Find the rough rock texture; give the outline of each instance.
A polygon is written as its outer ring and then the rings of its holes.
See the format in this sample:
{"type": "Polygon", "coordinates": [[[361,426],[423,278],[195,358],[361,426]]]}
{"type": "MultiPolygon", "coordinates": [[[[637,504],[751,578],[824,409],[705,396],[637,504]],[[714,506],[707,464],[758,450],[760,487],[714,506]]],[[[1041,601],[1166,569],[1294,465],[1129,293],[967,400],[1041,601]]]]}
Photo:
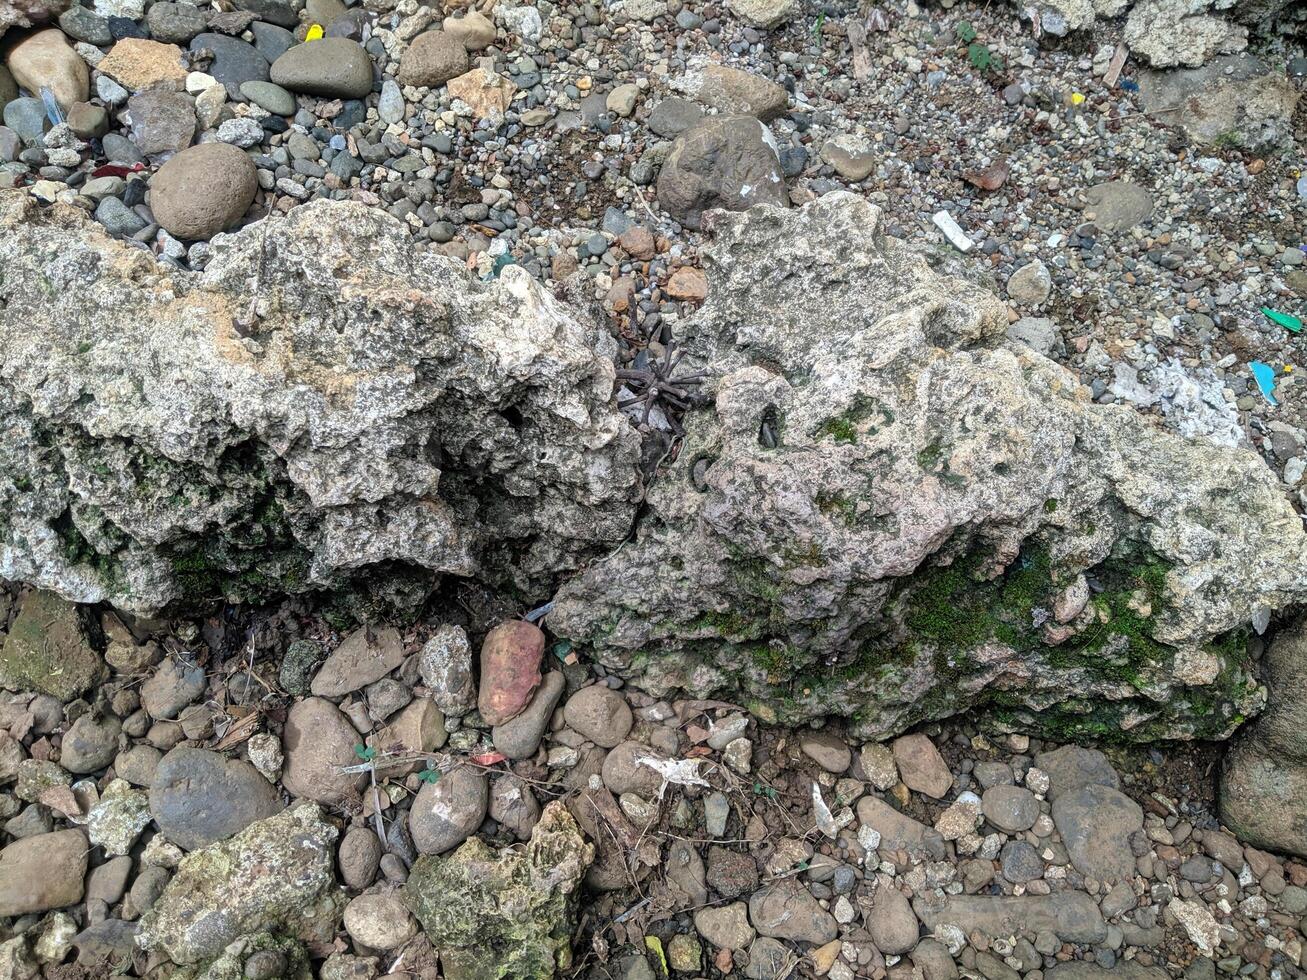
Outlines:
{"type": "Polygon", "coordinates": [[[419,594],[442,572],[535,589],[628,534],[638,493],[636,435],[612,402],[614,342],[597,323],[579,318],[512,266],[492,285],[476,283],[450,259],[412,251],[411,239],[393,218],[357,204],[313,202],[267,224],[216,239],[204,274],[174,271],[110,238],[78,211],[58,205],[43,212],[22,192],[0,194],[0,503],[0,577],[33,582],[82,602],[107,600],[124,609],[148,613],[171,603],[345,586],[357,575],[381,601],[403,589],[419,594]]]}
{"type": "Polygon", "coordinates": [[[1307,856],[1307,621],[1301,620],[1277,636],[1260,665],[1270,689],[1269,707],[1254,725],[1245,730],[1225,757],[1220,792],[1221,819],[1244,841],[1261,848],[1307,856]]]}
{"type": "Polygon", "coordinates": [[[1219,15],[1213,8],[1224,9],[1235,5],[1233,0],[1170,0],[1137,0],[1127,18],[1123,38],[1134,53],[1147,59],[1153,66],[1161,68],[1180,65],[1195,67],[1201,65],[1215,55],[1236,53],[1244,50],[1248,43],[1248,30],[1219,15]]]}
{"type": "Polygon", "coordinates": [[[344,904],[343,894],[336,886],[333,856],[337,830],[325,821],[317,805],[304,805],[253,824],[229,840],[196,851],[184,858],[158,901],[142,918],[138,942],[145,950],[160,951],[179,964],[194,964],[219,956],[227,946],[243,936],[266,931],[293,938],[330,940],[344,904]]]}
{"type": "Polygon", "coordinates": [[[1180,128],[1198,145],[1224,147],[1235,146],[1251,151],[1266,151],[1290,143],[1293,137],[1293,120],[1300,94],[1296,86],[1282,73],[1248,54],[1217,58],[1200,69],[1144,72],[1140,82],[1143,105],[1146,112],[1180,128]]]}
{"type": "Polygon", "coordinates": [[[657,191],[660,204],[690,228],[699,228],[704,212],[715,207],[740,212],[761,203],[785,206],[787,196],[775,142],[767,128],[750,115],[717,115],[704,118],[677,137],[659,175],[657,191]]]}
{"type": "Polygon", "coordinates": [[[705,256],[713,293],[687,328],[688,348],[715,378],[715,409],[690,413],[686,446],[653,488],[635,541],[562,586],[548,622],[555,633],[590,647],[604,664],[652,691],[743,692],[758,714],[792,722],[833,713],[852,715],[859,734],[881,736],[976,705],[987,705],[998,720],[1050,732],[1133,738],[1223,736],[1262,704],[1264,693],[1249,670],[1243,632],[1255,610],[1280,607],[1302,596],[1305,535],[1272,474],[1255,455],[1165,434],[1129,408],[1095,405],[1070,373],[1028,350],[1005,346],[1006,312],[995,298],[967,282],[938,276],[920,256],[879,232],[880,212],[854,195],[832,193],[796,212],[770,208],[712,216],[716,239],[705,256]]]}
{"type": "Polygon", "coordinates": [[[20,691],[36,691],[69,701],[91,690],[108,674],[103,658],[89,645],[83,628],[82,615],[76,606],[49,592],[33,590],[25,596],[18,614],[0,646],[0,687],[20,691]]]}
{"type": "Polygon", "coordinates": [[[7,30],[14,27],[23,28],[52,20],[69,7],[71,0],[4,0],[0,5],[0,36],[4,35],[7,30]]]}
{"type": "Polygon", "coordinates": [[[475,837],[449,856],[422,856],[413,866],[405,888],[406,900],[428,935],[439,938],[442,965],[449,980],[533,980],[551,976],[571,963],[570,938],[575,924],[579,884],[595,854],[561,801],[548,804],[524,849],[496,851],[475,837]]]}
{"type": "Polygon", "coordinates": [[[1258,34],[1301,33],[1307,21],[1307,14],[1299,0],[1021,0],[1016,4],[1021,15],[1033,21],[1039,32],[1058,36],[1093,28],[1097,19],[1126,15],[1124,38],[1134,54],[1158,67],[1201,65],[1214,55],[1240,52],[1247,46],[1250,29],[1258,34]]]}

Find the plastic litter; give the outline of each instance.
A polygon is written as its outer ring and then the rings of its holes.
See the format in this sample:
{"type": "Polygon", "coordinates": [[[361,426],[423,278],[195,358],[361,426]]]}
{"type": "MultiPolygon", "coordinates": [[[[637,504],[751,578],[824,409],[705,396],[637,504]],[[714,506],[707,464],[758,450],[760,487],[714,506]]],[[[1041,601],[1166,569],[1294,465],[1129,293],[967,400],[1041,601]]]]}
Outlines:
{"type": "Polygon", "coordinates": [[[975,245],[956,221],[948,212],[942,210],[933,215],[933,222],[944,234],[951,244],[961,252],[968,253],[975,245]]]}
{"type": "Polygon", "coordinates": [[[709,783],[699,776],[699,759],[665,760],[648,757],[642,757],[637,760],[638,764],[651,768],[661,776],[663,781],[659,788],[658,799],[662,800],[666,787],[670,784],[710,787],[709,783]]]}
{"type": "Polygon", "coordinates": [[[313,23],[307,30],[305,38],[306,42],[314,41],[320,39],[324,36],[324,28],[319,24],[313,23]]]}
{"type": "Polygon", "coordinates": [[[670,976],[670,970],[668,962],[661,940],[656,936],[644,936],[644,941],[647,949],[655,954],[662,968],[662,975],[666,976],[670,976]]]}
{"type": "Polygon", "coordinates": [[[1303,327],[1303,321],[1295,316],[1272,309],[1268,307],[1262,307],[1261,312],[1269,319],[1275,323],[1294,333],[1300,333],[1303,327]]]}
{"type": "Polygon", "coordinates": [[[1279,403],[1274,393],[1276,385],[1274,369],[1261,361],[1254,361],[1249,364],[1260,391],[1269,404],[1274,407],[1278,407],[1279,403]]]}
{"type": "Polygon", "coordinates": [[[47,86],[40,89],[40,97],[52,126],[58,126],[64,122],[64,117],[60,109],[53,93],[47,86]]]}

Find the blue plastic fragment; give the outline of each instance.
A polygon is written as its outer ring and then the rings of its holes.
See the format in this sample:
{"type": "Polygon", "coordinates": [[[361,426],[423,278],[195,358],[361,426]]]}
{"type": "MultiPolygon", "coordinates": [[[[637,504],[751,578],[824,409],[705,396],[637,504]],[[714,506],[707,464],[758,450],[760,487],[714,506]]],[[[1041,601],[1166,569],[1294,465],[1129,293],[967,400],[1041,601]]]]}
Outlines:
{"type": "Polygon", "coordinates": [[[1120,88],[1126,91],[1133,92],[1139,92],[1139,86],[1137,82],[1129,79],[1120,79],[1119,84],[1120,88]]]}
{"type": "Polygon", "coordinates": [[[1274,369],[1261,361],[1252,361],[1250,366],[1259,389],[1271,406],[1278,406],[1279,403],[1274,394],[1276,385],[1274,369]]]}
{"type": "Polygon", "coordinates": [[[52,126],[58,126],[64,122],[64,118],[52,91],[47,87],[40,88],[40,96],[52,126]]]}

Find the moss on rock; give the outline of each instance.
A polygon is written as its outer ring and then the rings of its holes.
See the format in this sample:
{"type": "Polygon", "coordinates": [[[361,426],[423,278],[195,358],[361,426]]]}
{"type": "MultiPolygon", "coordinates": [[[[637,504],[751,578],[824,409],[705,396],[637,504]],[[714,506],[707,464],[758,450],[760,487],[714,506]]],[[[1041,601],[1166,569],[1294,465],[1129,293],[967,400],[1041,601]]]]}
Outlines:
{"type": "Polygon", "coordinates": [[[101,656],[90,645],[77,607],[51,592],[34,591],[27,594],[0,651],[0,686],[16,691],[35,691],[51,695],[64,702],[70,701],[89,691],[105,678],[107,670],[101,656]]]}
{"type": "Polygon", "coordinates": [[[494,850],[478,838],[471,838],[450,855],[421,857],[414,865],[405,888],[405,900],[441,952],[445,976],[453,980],[546,980],[571,964],[570,940],[575,924],[579,885],[595,854],[562,802],[548,804],[524,850],[494,850]]]}

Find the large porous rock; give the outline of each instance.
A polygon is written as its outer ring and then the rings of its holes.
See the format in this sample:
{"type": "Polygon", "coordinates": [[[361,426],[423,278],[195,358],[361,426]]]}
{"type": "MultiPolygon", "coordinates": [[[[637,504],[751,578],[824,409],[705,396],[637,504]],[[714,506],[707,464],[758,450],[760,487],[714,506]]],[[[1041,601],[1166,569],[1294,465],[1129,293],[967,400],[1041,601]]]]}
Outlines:
{"type": "Polygon", "coordinates": [[[0,6],[0,37],[9,29],[13,27],[23,28],[53,20],[70,6],[70,0],[5,0],[0,6]]]}
{"type": "Polygon", "coordinates": [[[1237,834],[1239,839],[1261,848],[1307,856],[1307,620],[1300,620],[1276,637],[1260,665],[1270,689],[1268,709],[1254,724],[1241,733],[1224,760],[1220,792],[1220,809],[1223,822],[1237,834]]]}
{"type": "Polygon", "coordinates": [[[645,690],[745,699],[760,716],[794,723],[835,712],[853,717],[857,735],[879,737],[974,706],[988,706],[999,721],[1049,732],[1134,738],[1224,736],[1263,704],[1264,692],[1250,670],[1243,634],[1255,612],[1302,600],[1307,536],[1271,472],[1254,453],[1175,437],[1129,408],[1097,405],[1073,375],[1028,349],[1006,346],[1007,311],[991,294],[966,281],[939,275],[914,250],[882,234],[879,209],[852,195],[838,192],[794,211],[763,207],[741,214],[716,213],[705,262],[712,288],[706,306],[686,324],[686,370],[708,370],[714,406],[686,416],[687,439],[676,460],[653,486],[634,541],[559,589],[548,625],[645,690]]]}
{"type": "Polygon", "coordinates": [[[405,898],[427,934],[439,943],[444,975],[452,980],[533,980],[550,977],[569,966],[580,882],[595,855],[561,801],[548,804],[524,848],[496,850],[474,837],[448,856],[425,856],[417,859],[405,887],[405,898]]]}
{"type": "Polygon", "coordinates": [[[1146,111],[1178,127],[1198,146],[1239,147],[1251,151],[1268,151],[1292,141],[1294,115],[1300,95],[1298,88],[1283,73],[1249,54],[1217,58],[1198,69],[1144,72],[1141,79],[1141,97],[1146,111]]]}
{"type": "Polygon", "coordinates": [[[193,852],[184,858],[153,908],[142,917],[138,943],[145,950],[158,952],[183,965],[214,959],[239,938],[262,932],[309,941],[330,941],[346,902],[334,876],[334,842],[338,834],[316,805],[303,805],[252,824],[230,839],[193,852]]]}
{"type": "Polygon", "coordinates": [[[1123,38],[1133,53],[1146,59],[1155,67],[1162,68],[1180,65],[1195,67],[1203,64],[1217,54],[1230,54],[1242,51],[1248,46],[1248,29],[1233,22],[1221,11],[1233,5],[1225,0],[1150,0],[1136,0],[1126,21],[1123,38]]]}
{"type": "Polygon", "coordinates": [[[567,308],[516,266],[483,284],[449,258],[415,250],[404,225],[382,212],[353,203],[315,202],[216,240],[203,275],[157,265],[152,256],[114,241],[76,208],[40,209],[28,194],[0,194],[0,463],[0,577],[34,582],[72,598],[146,613],[174,602],[357,586],[377,600],[418,596],[442,573],[468,576],[534,591],[550,589],[556,576],[620,541],[630,529],[638,497],[638,436],[614,405],[614,341],[598,321],[567,308]]]}
{"type": "Polygon", "coordinates": [[[1197,67],[1215,55],[1243,51],[1251,35],[1302,34],[1307,23],[1307,11],[1299,0],[1019,0],[1017,13],[1033,21],[1037,34],[1064,36],[1074,31],[1093,29],[1098,20],[1126,15],[1123,36],[1133,55],[1158,67],[1182,65],[1197,67]]]}

